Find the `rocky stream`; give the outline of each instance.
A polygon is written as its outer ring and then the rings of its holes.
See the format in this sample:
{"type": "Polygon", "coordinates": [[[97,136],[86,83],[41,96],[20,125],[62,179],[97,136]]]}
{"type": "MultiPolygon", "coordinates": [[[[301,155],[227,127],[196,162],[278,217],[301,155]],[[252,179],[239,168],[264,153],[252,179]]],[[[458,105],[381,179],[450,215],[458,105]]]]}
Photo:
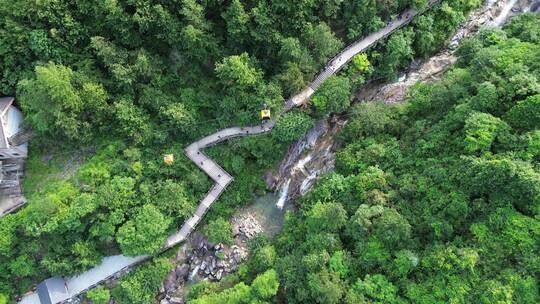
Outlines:
{"type": "MultiPolygon", "coordinates": [[[[491,0],[475,11],[471,13],[468,19],[458,30],[450,40],[447,47],[425,61],[415,61],[410,66],[399,78],[395,83],[382,83],[372,82],[367,84],[355,94],[354,102],[382,102],[390,104],[402,102],[406,98],[409,88],[418,82],[431,82],[439,79],[443,72],[457,60],[453,53],[462,39],[473,35],[484,27],[498,27],[511,17],[518,14],[529,11],[533,8],[540,9],[540,0],[509,0],[495,1],[491,0]]],[[[271,170],[265,174],[265,180],[269,188],[280,192],[280,199],[277,204],[277,208],[282,208],[287,203],[308,192],[320,176],[334,169],[335,151],[340,147],[336,135],[347,123],[347,115],[334,115],[326,119],[320,120],[305,136],[290,146],[286,156],[278,166],[277,174],[272,175],[271,170]]]]}
{"type": "MultiPolygon", "coordinates": [[[[305,136],[290,146],[285,157],[274,171],[268,171],[264,177],[268,188],[277,192],[260,198],[251,206],[244,209],[231,219],[235,244],[231,246],[209,243],[205,237],[199,233],[194,233],[186,243],[179,249],[175,259],[176,267],[168,274],[161,287],[157,303],[164,304],[177,304],[184,303],[185,287],[201,280],[219,281],[228,274],[235,272],[248,255],[247,241],[260,233],[266,233],[271,236],[279,231],[283,220],[284,208],[290,208],[288,203],[309,191],[320,176],[334,169],[335,151],[340,147],[336,136],[347,123],[347,117],[343,115],[334,115],[328,118],[318,121],[312,129],[307,132],[305,136]]],[[[498,1],[490,0],[470,15],[468,19],[450,40],[446,48],[427,60],[413,62],[407,71],[402,74],[398,81],[391,83],[368,83],[355,94],[354,102],[372,102],[399,103],[405,99],[409,88],[418,82],[429,82],[437,80],[444,71],[456,61],[454,52],[461,39],[475,34],[483,27],[498,27],[512,16],[523,12],[540,10],[540,0],[506,0],[498,1]]]]}

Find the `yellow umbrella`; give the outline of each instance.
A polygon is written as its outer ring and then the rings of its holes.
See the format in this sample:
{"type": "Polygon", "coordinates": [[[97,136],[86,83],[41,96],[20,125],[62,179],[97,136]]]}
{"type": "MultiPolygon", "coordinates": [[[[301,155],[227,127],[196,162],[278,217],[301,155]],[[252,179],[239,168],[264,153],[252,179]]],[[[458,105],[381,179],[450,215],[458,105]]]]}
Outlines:
{"type": "Polygon", "coordinates": [[[174,155],[172,154],[166,154],[163,159],[165,164],[168,165],[172,165],[174,162],[174,155]]]}

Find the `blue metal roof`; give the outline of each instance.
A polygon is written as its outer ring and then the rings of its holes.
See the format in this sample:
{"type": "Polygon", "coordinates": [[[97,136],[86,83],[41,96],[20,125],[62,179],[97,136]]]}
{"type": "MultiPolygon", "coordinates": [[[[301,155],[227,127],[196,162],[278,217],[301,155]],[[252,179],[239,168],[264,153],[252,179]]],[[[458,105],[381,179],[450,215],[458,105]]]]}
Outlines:
{"type": "Polygon", "coordinates": [[[65,281],[62,277],[57,276],[45,280],[38,285],[37,288],[38,293],[41,304],[55,304],[61,302],[70,298],[65,281]]]}

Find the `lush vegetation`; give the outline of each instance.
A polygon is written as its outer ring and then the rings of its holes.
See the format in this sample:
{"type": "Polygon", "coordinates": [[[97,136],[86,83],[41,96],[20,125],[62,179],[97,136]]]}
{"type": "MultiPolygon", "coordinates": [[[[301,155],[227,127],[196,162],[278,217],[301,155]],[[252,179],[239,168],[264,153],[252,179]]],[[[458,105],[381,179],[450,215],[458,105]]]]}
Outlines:
{"type": "Polygon", "coordinates": [[[516,19],[503,30],[489,30],[465,41],[458,50],[458,63],[434,84],[420,84],[414,87],[406,104],[392,106],[376,103],[355,105],[351,110],[349,123],[340,135],[345,145],[336,155],[336,171],[324,177],[311,192],[297,202],[300,211],[288,214],[283,231],[272,241],[258,239],[251,244],[251,257],[239,272],[238,280],[247,283],[269,269],[276,269],[280,283],[280,297],[291,303],[539,303],[540,255],[540,65],[540,46],[537,33],[540,16],[527,14],[516,19]]]}
{"type": "Polygon", "coordinates": [[[205,227],[203,231],[204,235],[207,236],[209,242],[216,244],[221,243],[231,245],[234,243],[232,235],[232,227],[230,222],[220,217],[216,219],[209,222],[205,227]]]}
{"type": "Polygon", "coordinates": [[[108,304],[110,300],[110,291],[104,287],[100,286],[91,290],[86,293],[86,298],[88,298],[94,304],[108,304]]]}
{"type": "Polygon", "coordinates": [[[142,304],[153,303],[155,295],[158,292],[164,278],[169,271],[173,268],[173,264],[166,258],[158,258],[149,262],[138,268],[127,276],[121,279],[117,286],[112,290],[111,294],[118,303],[125,304],[142,304]]]}
{"type": "Polygon", "coordinates": [[[215,290],[218,286],[207,283],[203,283],[191,289],[188,299],[189,303],[200,304],[217,304],[226,303],[231,304],[266,303],[275,297],[278,290],[279,283],[276,271],[271,269],[257,276],[249,286],[242,282],[239,283],[230,288],[222,290],[215,290]]]}
{"type": "MultiPolygon", "coordinates": [[[[51,275],[71,275],[95,265],[105,255],[121,252],[128,255],[156,253],[163,239],[182,224],[211,185],[209,179],[183,156],[182,148],[195,139],[226,126],[258,124],[258,112],[265,103],[276,117],[284,100],[304,87],[321,67],[346,44],[380,28],[408,7],[425,7],[426,1],[398,1],[390,2],[311,0],[197,1],[193,0],[161,1],[21,1],[0,0],[0,95],[15,94],[28,122],[37,135],[32,144],[24,188],[29,204],[25,209],[0,219],[0,302],[4,294],[11,296],[25,292],[40,280],[51,275]],[[161,157],[166,153],[175,153],[175,164],[165,167],[161,157]]],[[[313,109],[288,114],[278,121],[276,135],[236,140],[206,151],[236,177],[235,181],[209,213],[207,231],[214,231],[216,240],[226,238],[214,230],[240,206],[251,201],[254,194],[266,190],[259,176],[282,156],[288,144],[311,126],[315,118],[346,109],[349,104],[348,95],[369,77],[391,78],[414,57],[424,57],[441,47],[469,10],[479,5],[480,0],[448,0],[415,20],[411,26],[396,33],[368,53],[357,56],[341,75],[324,84],[313,100],[313,109]]],[[[129,292],[117,292],[112,294],[130,301],[129,292]]],[[[513,31],[535,27],[525,22],[513,31]]],[[[498,122],[489,120],[489,128],[498,128],[498,122]]],[[[105,298],[104,294],[95,294],[96,299],[105,298]]]]}

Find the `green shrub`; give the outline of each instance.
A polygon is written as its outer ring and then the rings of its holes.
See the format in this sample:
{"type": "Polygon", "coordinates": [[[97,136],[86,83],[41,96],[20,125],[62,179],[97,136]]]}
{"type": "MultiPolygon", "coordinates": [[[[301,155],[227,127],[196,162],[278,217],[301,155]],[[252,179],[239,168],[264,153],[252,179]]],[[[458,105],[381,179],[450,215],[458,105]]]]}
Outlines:
{"type": "Polygon", "coordinates": [[[110,299],[110,291],[104,287],[100,286],[91,290],[86,293],[86,298],[92,301],[92,304],[108,304],[110,299]]]}

